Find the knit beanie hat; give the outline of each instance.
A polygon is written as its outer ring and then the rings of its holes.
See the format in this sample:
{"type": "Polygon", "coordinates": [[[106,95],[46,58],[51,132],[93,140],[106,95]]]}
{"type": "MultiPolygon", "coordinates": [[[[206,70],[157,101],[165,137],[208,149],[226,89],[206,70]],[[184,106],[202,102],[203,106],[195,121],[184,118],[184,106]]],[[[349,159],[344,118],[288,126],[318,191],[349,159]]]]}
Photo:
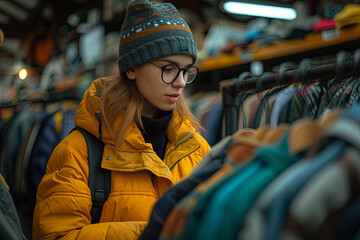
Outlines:
{"type": "Polygon", "coordinates": [[[127,7],[125,19],[122,26],[120,34],[120,42],[118,64],[120,73],[124,73],[129,70],[141,65],[152,60],[171,55],[180,54],[189,55],[193,57],[195,64],[197,57],[197,47],[191,31],[189,27],[176,8],[171,3],[157,3],[146,0],[131,0],[127,7]]]}

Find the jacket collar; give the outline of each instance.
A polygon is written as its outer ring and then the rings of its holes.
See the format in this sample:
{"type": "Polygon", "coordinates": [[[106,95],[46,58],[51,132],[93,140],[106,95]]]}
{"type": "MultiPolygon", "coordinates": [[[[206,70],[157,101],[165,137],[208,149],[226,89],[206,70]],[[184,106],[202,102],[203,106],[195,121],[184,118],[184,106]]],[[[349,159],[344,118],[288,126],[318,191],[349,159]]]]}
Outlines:
{"type": "MultiPolygon", "coordinates": [[[[147,169],[152,171],[156,175],[171,178],[171,168],[183,158],[200,147],[200,143],[193,135],[195,130],[192,126],[189,120],[185,119],[181,122],[181,118],[178,113],[174,113],[172,119],[169,124],[170,131],[167,131],[168,145],[165,153],[164,162],[159,158],[153,150],[151,144],[146,143],[138,127],[134,123],[128,128],[123,146],[119,149],[115,148],[116,143],[112,140],[104,127],[102,129],[102,139],[105,144],[103,159],[101,166],[105,169],[129,172],[147,169]]],[[[102,85],[102,79],[96,79],[91,85],[84,95],[75,117],[75,125],[83,128],[99,138],[99,122],[94,113],[100,109],[100,99],[96,94],[102,85]]],[[[119,129],[122,116],[121,113],[114,123],[114,129],[119,129]]]]}

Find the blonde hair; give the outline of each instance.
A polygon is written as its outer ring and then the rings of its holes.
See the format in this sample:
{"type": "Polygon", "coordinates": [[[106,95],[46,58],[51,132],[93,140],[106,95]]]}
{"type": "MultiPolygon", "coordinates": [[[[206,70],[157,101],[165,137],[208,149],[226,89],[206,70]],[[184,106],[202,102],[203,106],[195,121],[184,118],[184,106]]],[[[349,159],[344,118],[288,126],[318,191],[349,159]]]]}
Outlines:
{"type": "MultiPolygon", "coordinates": [[[[105,127],[110,136],[116,143],[118,148],[123,143],[127,129],[135,122],[139,123],[140,127],[143,128],[141,117],[141,113],[144,103],[144,98],[138,90],[134,81],[127,78],[126,74],[121,74],[121,75],[104,79],[102,87],[98,94],[100,96],[101,104],[102,120],[105,127]],[[112,128],[116,118],[122,111],[124,117],[122,120],[120,129],[117,136],[115,136],[115,132],[112,128]]],[[[178,101],[173,108],[173,113],[179,113],[181,120],[178,126],[179,128],[181,124],[186,118],[190,121],[193,127],[200,133],[204,133],[204,129],[197,120],[186,103],[184,98],[181,94],[178,101]]]]}

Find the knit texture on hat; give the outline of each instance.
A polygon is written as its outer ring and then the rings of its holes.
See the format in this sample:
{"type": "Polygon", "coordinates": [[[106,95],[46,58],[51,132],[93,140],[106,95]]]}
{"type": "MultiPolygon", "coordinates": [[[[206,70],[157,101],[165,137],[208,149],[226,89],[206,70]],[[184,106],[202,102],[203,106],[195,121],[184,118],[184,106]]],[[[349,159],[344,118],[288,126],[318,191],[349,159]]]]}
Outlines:
{"type": "Polygon", "coordinates": [[[120,73],[124,73],[128,70],[152,60],[171,55],[180,54],[189,55],[193,57],[195,64],[197,57],[197,47],[192,34],[191,30],[178,11],[171,3],[157,3],[144,0],[134,0],[129,2],[127,9],[125,20],[121,28],[118,64],[120,73]]]}

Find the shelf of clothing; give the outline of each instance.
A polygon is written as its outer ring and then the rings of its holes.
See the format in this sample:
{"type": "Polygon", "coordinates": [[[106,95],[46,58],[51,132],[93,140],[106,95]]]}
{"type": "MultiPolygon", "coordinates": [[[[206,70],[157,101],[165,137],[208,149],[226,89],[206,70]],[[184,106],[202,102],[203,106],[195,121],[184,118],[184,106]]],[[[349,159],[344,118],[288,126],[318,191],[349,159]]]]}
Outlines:
{"type": "Polygon", "coordinates": [[[355,43],[360,45],[360,24],[341,29],[333,29],[320,32],[311,33],[307,34],[305,38],[282,40],[270,45],[261,46],[253,52],[251,52],[251,59],[245,60],[239,56],[234,54],[230,54],[213,57],[208,58],[197,63],[200,72],[204,72],[227,68],[240,65],[245,64],[251,61],[262,61],[285,57],[291,58],[297,54],[313,51],[318,49],[329,50],[329,52],[333,52],[331,49],[338,45],[349,44],[355,43]]]}
{"type": "Polygon", "coordinates": [[[213,90],[219,88],[219,84],[221,80],[237,77],[243,72],[249,71],[251,62],[257,61],[261,61],[263,65],[264,71],[271,71],[272,67],[287,61],[291,61],[299,63],[302,59],[317,56],[335,55],[338,51],[345,50],[352,51],[360,47],[360,24],[359,24],[340,29],[334,29],[321,32],[308,33],[305,38],[283,40],[273,44],[259,47],[251,53],[251,58],[244,59],[239,55],[233,54],[229,54],[208,58],[197,63],[199,69],[198,84],[197,88],[209,87],[213,90]]]}

